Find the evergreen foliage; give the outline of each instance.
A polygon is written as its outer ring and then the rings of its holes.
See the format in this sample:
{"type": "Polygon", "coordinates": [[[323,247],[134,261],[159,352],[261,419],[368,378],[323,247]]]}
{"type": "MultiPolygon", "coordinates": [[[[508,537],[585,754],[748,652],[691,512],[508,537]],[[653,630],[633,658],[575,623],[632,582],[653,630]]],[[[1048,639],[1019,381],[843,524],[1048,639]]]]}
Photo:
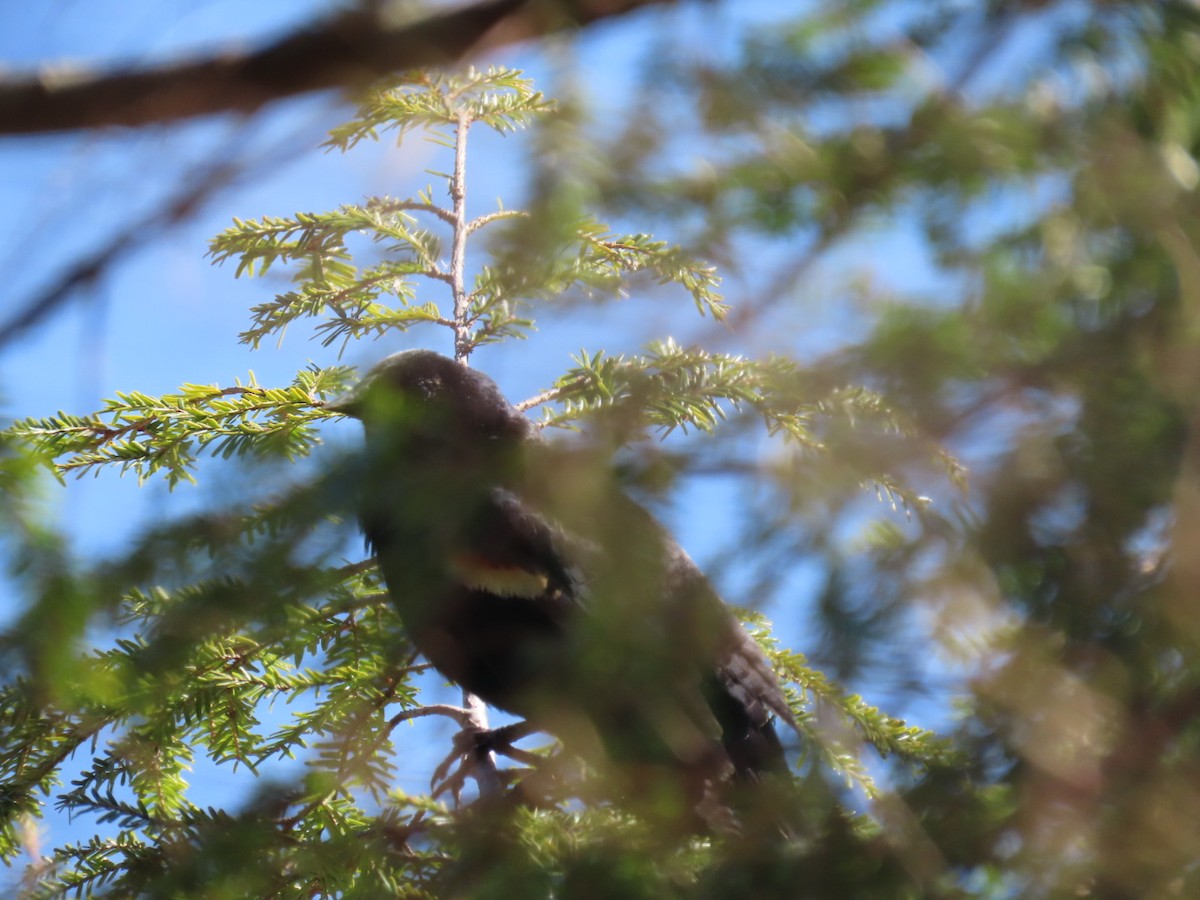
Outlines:
{"type": "MultiPolygon", "coordinates": [[[[550,895],[601,867],[612,889],[631,887],[646,896],[700,887],[732,852],[720,838],[658,834],[619,809],[578,807],[570,782],[552,786],[534,808],[514,804],[501,821],[478,822],[479,810],[395,791],[396,766],[428,754],[406,741],[402,725],[416,716],[443,715],[465,724],[469,710],[423,701],[417,677],[425,667],[408,648],[370,560],[341,565],[336,558],[352,528],[345,498],[354,459],[325,460],[323,472],[252,505],[223,508],[157,530],[128,557],[74,576],[76,639],[47,656],[28,637],[56,613],[48,596],[33,604],[9,646],[26,658],[26,673],[6,685],[2,770],[5,788],[3,852],[10,861],[26,850],[29,822],[47,806],[96,822],[96,838],[57,848],[35,874],[31,897],[110,891],[127,896],[315,896],[442,895],[458,883],[482,879],[507,896],[550,895]],[[189,770],[200,759],[248,775],[246,805],[230,811],[205,807],[189,795],[189,770]],[[105,610],[104,637],[90,650],[83,629],[89,610],[105,610]],[[60,780],[71,755],[93,756],[68,786],[60,780]],[[302,760],[303,775],[281,775],[273,760],[302,760]]],[[[413,74],[369,95],[355,120],[333,131],[330,145],[345,151],[390,129],[405,138],[420,128],[452,156],[453,173],[442,177],[451,205],[438,205],[432,187],[413,200],[374,198],[329,212],[236,221],[211,243],[215,262],[236,261],[236,275],[261,275],[274,265],[289,265],[296,288],[256,307],[242,340],[253,345],[303,319],[327,345],[429,324],[450,330],[460,358],[491,341],[526,337],[541,306],[577,289],[582,296],[619,295],[640,272],[689,294],[700,314],[725,315],[713,267],[645,234],[617,235],[589,217],[568,224],[534,273],[479,263],[473,289],[464,284],[467,238],[528,213],[501,210],[469,220],[464,213],[466,135],[473,124],[511,131],[553,111],[517,72],[493,69],[456,76],[413,74]],[[377,258],[361,268],[349,248],[351,235],[367,238],[377,258]]],[[[59,415],[15,423],[6,438],[17,451],[46,459],[58,478],[114,470],[177,485],[217,470],[199,459],[294,462],[317,451],[325,401],[353,381],[348,368],[306,369],[285,387],[186,385],[171,395],[120,394],[93,416],[59,415]]],[[[621,412],[620,444],[636,442],[649,430],[713,430],[744,409],[807,454],[823,455],[822,424],[835,417],[881,432],[903,433],[902,417],[875,392],[844,387],[798,392],[796,364],[682,348],[668,338],[633,358],[586,354],[529,407],[545,404],[544,425],[588,429],[613,410],[621,412]]],[[[805,737],[806,777],[829,804],[838,802],[821,784],[830,774],[876,797],[864,748],[920,768],[952,760],[954,753],[933,735],[889,716],[824,677],[795,653],[772,648],[772,657],[790,685],[805,737]]],[[[882,469],[862,474],[910,502],[910,493],[882,469]]],[[[765,620],[754,617],[761,640],[770,641],[765,620]]],[[[516,757],[535,766],[543,751],[516,757]]]]}
{"type": "MultiPolygon", "coordinates": [[[[29,871],[28,896],[321,896],[1050,898],[1199,896],[1200,648],[1200,458],[1196,438],[1200,194],[1200,13],[1191,1],[920,4],[862,0],[775,8],[765,28],[706,4],[691,11],[719,28],[656,32],[636,101],[592,129],[583,95],[562,89],[553,105],[507,69],[407,76],[362,97],[359,117],[331,133],[330,147],[432,136],[448,170],[413,199],[375,198],[327,212],[240,220],[212,242],[212,257],[249,276],[285,268],[294,283],[253,310],[242,340],[255,347],[295,323],[331,345],[413,329],[409,339],[467,358],[483,344],[528,338],[553,315],[617,298],[675,304],[688,321],[638,350],[604,348],[589,334],[544,391],[519,403],[555,438],[594,448],[644,501],[708,476],[737,497],[709,573],[727,586],[785,682],[803,734],[793,757],[792,841],[750,822],[743,837],[668,834],[626,811],[571,796],[580,780],[538,785],[538,803],[493,809],[395,789],[396,771],[429,761],[408,723],[429,716],[467,722],[473,711],[436,702],[357,538],[345,497],[357,461],[315,441],[335,424],[321,405],[354,379],[344,368],[302,371],[293,384],[186,386],[169,397],[122,394],[95,415],[37,417],[0,432],[0,535],[25,606],[3,645],[6,678],[0,696],[0,852],[29,871]],[[203,485],[245,471],[268,488],[155,526],[124,554],[101,562],[77,560],[41,501],[40,465],[59,475],[121,473],[203,485]],[[524,208],[465,215],[470,126],[527,131],[537,151],[524,208]],[[190,765],[245,778],[244,802],[214,810],[191,795],[190,765]],[[48,851],[37,844],[36,818],[56,806],[93,826],[96,836],[48,851]],[[816,572],[815,606],[802,647],[781,647],[758,609],[794,626],[796,583],[807,597],[816,572]],[[899,720],[915,710],[939,720],[939,736],[899,720]]],[[[514,779],[556,748],[537,746],[505,769],[514,779]]]]}

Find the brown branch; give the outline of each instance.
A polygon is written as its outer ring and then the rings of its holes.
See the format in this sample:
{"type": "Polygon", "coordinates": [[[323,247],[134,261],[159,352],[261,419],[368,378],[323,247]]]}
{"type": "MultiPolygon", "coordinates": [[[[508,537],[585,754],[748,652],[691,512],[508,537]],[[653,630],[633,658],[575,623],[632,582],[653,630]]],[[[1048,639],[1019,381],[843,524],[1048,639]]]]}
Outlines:
{"type": "Polygon", "coordinates": [[[466,56],[610,17],[660,0],[483,0],[472,5],[418,20],[392,24],[375,11],[355,10],[335,14],[250,53],[227,52],[165,66],[67,74],[44,73],[0,80],[0,134],[31,134],[113,126],[139,126],[225,112],[251,112],[277,99],[332,88],[362,86],[393,71],[452,63],[466,56]]]}
{"type": "Polygon", "coordinates": [[[474,724],[472,720],[472,715],[470,709],[444,704],[431,704],[404,710],[388,720],[388,732],[392,731],[399,725],[404,722],[419,718],[435,715],[445,716],[452,719],[462,728],[467,728],[474,724]]]}
{"type": "Polygon", "coordinates": [[[527,218],[530,214],[522,210],[498,210],[498,211],[480,216],[468,223],[466,227],[468,234],[472,233],[494,221],[508,218],[521,217],[527,218]]]}
{"type": "Polygon", "coordinates": [[[409,211],[424,212],[434,215],[448,224],[453,224],[453,214],[449,211],[430,203],[405,200],[387,200],[372,204],[371,209],[386,211],[409,211]]]}
{"type": "Polygon", "coordinates": [[[561,396],[565,389],[563,388],[553,388],[538,394],[532,397],[514,404],[513,407],[517,412],[524,412],[534,407],[557,399],[561,396]]]}
{"type": "Polygon", "coordinates": [[[449,181],[449,191],[453,204],[452,220],[453,232],[449,276],[453,299],[453,324],[455,335],[455,360],[465,363],[473,349],[468,318],[470,298],[464,284],[466,243],[469,232],[466,208],[465,158],[467,137],[473,120],[470,109],[463,105],[456,108],[454,163],[453,174],[449,181]]]}

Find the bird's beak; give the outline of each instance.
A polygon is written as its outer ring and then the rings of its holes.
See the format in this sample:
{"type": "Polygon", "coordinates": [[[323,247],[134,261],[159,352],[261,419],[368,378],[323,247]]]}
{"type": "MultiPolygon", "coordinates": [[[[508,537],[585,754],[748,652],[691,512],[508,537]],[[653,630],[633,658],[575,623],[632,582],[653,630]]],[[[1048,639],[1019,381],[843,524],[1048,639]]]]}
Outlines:
{"type": "Polygon", "coordinates": [[[362,386],[360,385],[326,403],[323,408],[327,411],[351,417],[359,417],[362,410],[362,386]]]}

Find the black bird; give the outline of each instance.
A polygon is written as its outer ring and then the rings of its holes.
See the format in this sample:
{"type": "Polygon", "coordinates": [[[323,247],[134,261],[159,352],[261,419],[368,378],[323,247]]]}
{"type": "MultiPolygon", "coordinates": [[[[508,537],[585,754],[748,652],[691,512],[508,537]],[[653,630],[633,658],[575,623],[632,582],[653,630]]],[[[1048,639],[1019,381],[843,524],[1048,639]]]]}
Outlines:
{"type": "Polygon", "coordinates": [[[361,523],[412,642],[442,674],[479,697],[548,731],[591,765],[619,774],[622,795],[656,793],[653,802],[665,808],[694,810],[725,785],[752,784],[769,772],[787,771],[773,718],[796,724],[763,652],[729,612],[697,566],[644,509],[625,495],[587,456],[540,440],[528,418],[512,408],[490,377],[431,351],[411,350],[392,355],[374,367],[355,389],[326,408],[362,419],[366,435],[366,463],[360,506],[361,523]]]}

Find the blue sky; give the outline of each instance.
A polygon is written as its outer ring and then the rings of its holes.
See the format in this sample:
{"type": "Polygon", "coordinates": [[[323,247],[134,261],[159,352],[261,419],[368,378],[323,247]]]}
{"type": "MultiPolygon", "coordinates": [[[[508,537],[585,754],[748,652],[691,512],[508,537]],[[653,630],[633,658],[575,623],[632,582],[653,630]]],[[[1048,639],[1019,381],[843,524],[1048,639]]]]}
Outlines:
{"type": "MultiPolygon", "coordinates": [[[[310,360],[323,365],[336,361],[336,348],[324,349],[301,329],[292,329],[279,347],[269,341],[257,352],[237,343],[236,336],[248,323],[247,309],[279,289],[284,276],[235,280],[232,266],[215,267],[204,257],[208,240],[233,219],[327,209],[374,194],[409,195],[431,181],[422,169],[438,163],[434,149],[413,139],[398,153],[390,144],[362,145],[346,157],[317,148],[327,128],[349,116],[339,97],[325,95],[282,102],[246,126],[222,117],[171,128],[9,139],[0,148],[0,266],[7,275],[0,291],[0,320],[9,318],[75,260],[179,190],[196,167],[236,150],[262,162],[245,181],[213,198],[192,220],[162,233],[116,264],[98,284],[77,294],[65,310],[0,352],[0,413],[16,418],[63,410],[79,413],[95,410],[116,391],[167,392],[185,382],[229,384],[253,370],[262,384],[285,383],[310,360]]],[[[29,11],[0,5],[0,59],[21,68],[45,59],[95,61],[160,58],[234,37],[247,43],[285,28],[322,3],[97,3],[82,7],[66,2],[29,11]]],[[[650,338],[707,336],[752,352],[763,349],[695,317],[689,297],[679,291],[632,314],[629,305],[577,315],[565,322],[546,319],[534,340],[507,349],[485,350],[476,358],[516,399],[542,390],[581,348],[632,349],[650,338]]],[[[107,473],[53,493],[84,554],[116,550],[144,514],[158,514],[189,502],[184,490],[167,497],[161,483],[142,487],[107,473]]],[[[592,29],[577,47],[575,81],[604,87],[592,92],[598,116],[628,99],[633,69],[663,22],[699,33],[713,22],[695,14],[653,11],[592,29]]],[[[503,138],[476,130],[471,150],[470,194],[478,212],[492,207],[498,195],[510,207],[520,205],[528,144],[520,134],[503,138]]],[[[794,342],[816,353],[838,338],[841,316],[832,302],[805,309],[805,330],[774,336],[788,350],[794,342]]],[[[501,53],[496,61],[526,70],[543,89],[552,90],[556,59],[530,46],[501,53]]],[[[414,341],[448,350],[444,334],[419,333],[351,347],[345,361],[366,364],[414,341]]],[[[886,256],[915,261],[911,236],[878,234],[866,238],[875,265],[886,266],[886,256]]],[[[763,17],[771,3],[721,7],[721,17],[763,17]]]]}
{"type": "MultiPolygon", "coordinates": [[[[5,320],[55,277],[64,265],[180,188],[195,165],[236,149],[265,160],[251,178],[213,198],[192,220],[155,236],[52,319],[0,352],[0,417],[95,411],[115,391],[169,392],[185,382],[229,384],[253,370],[262,384],[286,384],[309,360],[325,366],[336,361],[336,348],[324,349],[300,328],[254,352],[236,342],[250,306],[270,296],[282,282],[276,279],[233,279],[233,266],[214,267],[204,257],[208,240],[232,220],[327,209],[374,194],[408,196],[431,181],[422,168],[437,162],[415,138],[398,153],[390,144],[363,145],[346,157],[317,149],[327,129],[351,113],[336,96],[325,95],[281,102],[246,126],[222,117],[165,129],[0,140],[0,232],[0,320],[5,320]]],[[[478,354],[476,364],[495,375],[513,400],[534,394],[570,364],[568,357],[582,347],[631,349],[650,337],[716,335],[728,350],[788,349],[811,357],[845,340],[852,314],[837,305],[846,271],[857,267],[909,288],[927,287],[934,276],[913,231],[880,226],[835,252],[812,275],[782,331],[750,340],[698,321],[687,294],[664,295],[648,316],[627,305],[548,321],[530,342],[478,354]]],[[[49,60],[152,60],[234,39],[250,43],[304,19],[323,2],[118,2],[62,0],[50,4],[0,4],[0,61],[19,69],[49,60]]],[[[591,29],[575,47],[575,82],[591,87],[598,116],[627,102],[633,67],[661,27],[683,28],[712,53],[735,31],[730,21],[765,20],[780,10],[772,0],[651,11],[591,29]]],[[[112,473],[47,488],[47,502],[85,557],[117,552],[138,528],[158,517],[173,517],[203,501],[205,486],[168,491],[159,481],[141,487],[112,473]]],[[[503,138],[480,134],[471,149],[470,194],[481,212],[503,195],[506,207],[519,206],[529,146],[520,135],[503,138]]],[[[727,535],[710,523],[729,495],[719,482],[681,495],[669,518],[699,561],[720,550],[727,535]]],[[[500,53],[494,61],[524,69],[548,92],[562,58],[529,46],[500,53]]],[[[413,342],[449,351],[447,336],[432,331],[351,347],[345,362],[366,364],[413,342]]],[[[202,767],[197,784],[217,797],[241,787],[202,767]]],[[[0,621],[20,607],[11,589],[0,594],[0,621]]],[[[794,582],[800,606],[815,583],[801,571],[794,582]]],[[[412,771],[404,788],[415,791],[424,787],[424,771],[412,771]]],[[[69,831],[54,822],[49,844],[69,831]]]]}

